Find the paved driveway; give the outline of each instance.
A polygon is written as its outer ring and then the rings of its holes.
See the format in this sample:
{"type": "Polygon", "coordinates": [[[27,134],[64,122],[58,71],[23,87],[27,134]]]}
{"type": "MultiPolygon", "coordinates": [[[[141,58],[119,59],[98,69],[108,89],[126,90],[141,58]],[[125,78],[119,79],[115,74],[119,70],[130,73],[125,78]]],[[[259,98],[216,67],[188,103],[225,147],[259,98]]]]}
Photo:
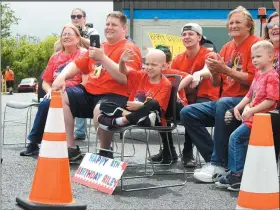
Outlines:
{"type": "MultiPolygon", "coordinates": [[[[76,183],[72,183],[73,197],[78,201],[87,204],[89,209],[235,209],[238,194],[226,191],[216,189],[212,184],[199,184],[194,181],[190,173],[187,179],[188,183],[184,186],[143,191],[133,192],[120,192],[120,187],[118,186],[112,196],[108,195],[76,183]]],[[[5,143],[14,145],[4,145],[3,150],[4,161],[1,169],[2,175],[2,209],[21,209],[15,205],[15,198],[18,196],[24,198],[28,197],[30,190],[36,165],[36,158],[24,157],[19,157],[19,152],[24,146],[24,126],[7,125],[6,132],[5,143]]],[[[156,184],[177,183],[181,182],[182,175],[178,176],[165,176],[125,181],[128,187],[137,186],[152,186],[156,184]]],[[[36,96],[32,93],[13,94],[12,96],[2,95],[1,101],[2,107],[2,116],[5,103],[10,100],[23,101],[30,101],[36,96]]],[[[137,163],[144,162],[145,148],[143,144],[135,141],[136,153],[135,157],[126,159],[130,163],[132,162],[137,163]]],[[[23,110],[10,110],[9,116],[18,119],[25,119],[25,114],[23,110]]],[[[152,154],[158,151],[158,144],[157,135],[153,134],[150,142],[152,154]]],[[[94,151],[95,134],[91,133],[90,150],[94,151]]],[[[81,141],[77,143],[81,146],[83,152],[87,151],[87,141],[81,141]]],[[[172,166],[170,172],[180,172],[179,168],[180,164],[178,163],[172,166]]],[[[136,138],[144,138],[143,132],[138,131],[132,135],[136,138]]],[[[71,165],[71,174],[72,176],[79,165],[71,165]]],[[[126,148],[128,152],[133,151],[130,142],[126,148]]],[[[180,134],[180,140],[183,141],[183,136],[180,134]]],[[[116,142],[118,142],[119,137],[116,135],[116,142]]],[[[37,113],[35,108],[32,115],[37,113]]],[[[179,132],[183,132],[182,127],[179,132]]]]}

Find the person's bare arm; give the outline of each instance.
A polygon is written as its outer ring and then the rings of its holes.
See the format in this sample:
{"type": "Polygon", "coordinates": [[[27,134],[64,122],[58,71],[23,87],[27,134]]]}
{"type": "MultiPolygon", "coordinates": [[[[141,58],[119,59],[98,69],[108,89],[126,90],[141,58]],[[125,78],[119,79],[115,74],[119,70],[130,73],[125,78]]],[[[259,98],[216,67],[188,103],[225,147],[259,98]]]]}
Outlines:
{"type": "Polygon", "coordinates": [[[102,65],[116,81],[122,84],[127,84],[127,76],[120,71],[119,69],[119,65],[113,61],[107,56],[104,53],[104,57],[100,61],[102,65]]]}
{"type": "Polygon", "coordinates": [[[54,44],[54,51],[55,53],[61,50],[62,49],[60,41],[60,39],[58,39],[54,44]]]}
{"type": "Polygon", "coordinates": [[[230,77],[236,81],[244,85],[249,85],[248,82],[248,74],[247,72],[235,71],[234,71],[228,67],[226,67],[223,74],[224,74],[230,77]]]}
{"type": "Polygon", "coordinates": [[[193,79],[193,76],[189,74],[190,75],[188,75],[180,81],[179,87],[178,88],[178,92],[187,87],[190,85],[193,79]]]}
{"type": "Polygon", "coordinates": [[[203,69],[200,70],[194,73],[195,74],[199,74],[201,78],[202,77],[203,79],[207,79],[211,77],[211,74],[206,64],[205,64],[203,68],[203,69]]]}
{"type": "Polygon", "coordinates": [[[216,87],[220,86],[221,84],[222,79],[221,75],[220,75],[216,73],[212,73],[211,71],[211,81],[213,86],[216,87]]]}
{"type": "Polygon", "coordinates": [[[86,49],[88,49],[90,45],[90,40],[83,37],[81,37],[81,41],[83,45],[86,49]]]}
{"type": "Polygon", "coordinates": [[[50,90],[48,89],[51,89],[51,85],[52,87],[51,83],[44,80],[43,80],[42,84],[42,88],[46,93],[50,90]]]}
{"type": "Polygon", "coordinates": [[[235,106],[233,110],[235,118],[240,121],[242,120],[241,113],[240,115],[240,110],[244,109],[244,108],[248,103],[249,105],[250,100],[246,95],[239,103],[239,104],[235,106]]]}
{"type": "Polygon", "coordinates": [[[80,73],[81,73],[80,69],[78,68],[74,62],[70,62],[57,77],[54,81],[52,85],[52,89],[55,90],[59,90],[65,88],[64,85],[66,80],[73,78],[76,75],[80,73]]]}
{"type": "Polygon", "coordinates": [[[252,109],[250,109],[253,114],[258,113],[271,107],[276,103],[275,101],[270,99],[267,99],[265,100],[256,106],[251,108],[252,109]]]}
{"type": "Polygon", "coordinates": [[[45,94],[44,98],[50,98],[51,94],[52,87],[51,89],[52,84],[51,83],[44,80],[43,79],[42,86],[43,91],[44,90],[46,94],[45,94]]]}
{"type": "Polygon", "coordinates": [[[106,55],[105,54],[102,46],[101,48],[89,47],[89,57],[101,63],[102,65],[116,81],[122,84],[126,84],[127,83],[127,79],[126,75],[125,75],[119,71],[119,64],[116,63],[112,60],[106,55]]]}
{"type": "Polygon", "coordinates": [[[235,106],[236,109],[240,111],[241,110],[250,102],[250,100],[246,95],[239,103],[239,104],[235,106]]]}
{"type": "Polygon", "coordinates": [[[246,72],[237,71],[233,71],[231,68],[226,65],[223,58],[218,55],[216,56],[218,56],[217,60],[211,58],[207,58],[206,61],[208,68],[212,74],[214,73],[227,75],[236,81],[240,83],[245,85],[249,85],[248,80],[248,73],[246,72]]]}

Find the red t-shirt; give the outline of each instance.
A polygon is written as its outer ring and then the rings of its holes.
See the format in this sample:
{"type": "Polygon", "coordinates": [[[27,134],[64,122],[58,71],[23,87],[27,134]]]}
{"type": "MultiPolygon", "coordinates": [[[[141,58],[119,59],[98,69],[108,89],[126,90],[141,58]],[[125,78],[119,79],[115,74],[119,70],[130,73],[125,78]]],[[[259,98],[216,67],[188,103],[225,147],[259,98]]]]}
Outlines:
{"type": "Polygon", "coordinates": [[[254,35],[251,35],[245,39],[238,47],[233,40],[229,42],[223,46],[220,53],[221,57],[224,57],[224,60],[227,66],[231,68],[234,71],[240,71],[248,73],[248,84],[246,85],[240,83],[236,81],[230,77],[223,74],[221,75],[223,80],[222,94],[220,95],[223,97],[241,97],[245,96],[248,91],[256,70],[252,63],[251,54],[251,49],[252,45],[262,39],[254,35]]]}
{"type": "Polygon", "coordinates": [[[162,75],[162,77],[161,81],[157,84],[151,84],[148,76],[146,72],[144,71],[129,71],[128,76],[128,80],[130,80],[133,85],[133,90],[136,90],[129,96],[129,101],[139,101],[144,103],[145,102],[150,99],[153,99],[157,101],[163,111],[166,111],[168,104],[172,87],[170,82],[167,78],[162,75]]]}
{"type": "MultiPolygon", "coordinates": [[[[51,57],[48,62],[47,66],[42,76],[42,80],[44,80],[50,83],[54,83],[53,82],[56,78],[62,71],[66,65],[73,61],[83,54],[86,51],[83,47],[82,49],[78,49],[75,53],[67,54],[66,54],[62,51],[60,51],[51,56],[51,57]]],[[[66,87],[71,87],[80,84],[82,81],[82,77],[80,73],[73,78],[66,81],[66,87]]]]}
{"type": "MultiPolygon", "coordinates": [[[[129,97],[130,91],[130,84],[121,84],[114,80],[108,72],[103,68],[101,64],[95,63],[97,62],[89,57],[89,53],[88,52],[74,61],[77,67],[85,74],[90,74],[87,82],[85,86],[86,90],[91,94],[95,95],[112,93],[129,97]]],[[[126,64],[130,69],[137,70],[141,70],[142,66],[142,60],[140,51],[138,47],[132,42],[125,39],[113,45],[109,45],[108,42],[103,43],[104,47],[104,51],[107,56],[112,60],[117,63],[119,63],[120,57],[125,50],[128,49],[132,50],[136,55],[131,59],[135,62],[130,62],[126,64]]]]}
{"type": "MultiPolygon", "coordinates": [[[[254,78],[251,86],[250,87],[249,91],[246,96],[250,99],[250,107],[254,107],[256,106],[265,100],[268,99],[275,101],[274,105],[271,107],[267,109],[261,111],[261,113],[265,113],[267,112],[275,109],[277,105],[277,101],[279,100],[279,76],[277,72],[273,69],[272,69],[264,73],[260,72],[262,71],[257,71],[254,78]]],[[[252,117],[248,119],[243,122],[247,125],[250,129],[252,125],[253,117],[252,117]]]]}
{"type": "MultiPolygon", "coordinates": [[[[177,102],[183,104],[181,105],[186,106],[188,105],[188,101],[186,97],[186,94],[184,89],[180,90],[178,93],[180,98],[177,98],[177,102]]],[[[177,70],[168,68],[170,69],[167,70],[162,72],[165,74],[176,74],[182,76],[182,79],[186,77],[188,74],[185,72],[184,72],[177,70]]],[[[170,80],[173,78],[167,78],[170,80]]]]}
{"type": "MultiPolygon", "coordinates": [[[[192,74],[197,71],[202,70],[205,64],[205,61],[207,54],[212,51],[206,48],[202,46],[201,46],[199,51],[197,55],[193,58],[188,58],[187,55],[186,51],[176,56],[172,61],[171,68],[179,70],[185,72],[189,74],[192,74]]],[[[218,99],[219,98],[220,88],[218,87],[214,87],[212,84],[211,79],[203,79],[201,83],[198,90],[198,94],[197,97],[201,98],[201,97],[210,99],[210,100],[214,101],[218,99]]]]}

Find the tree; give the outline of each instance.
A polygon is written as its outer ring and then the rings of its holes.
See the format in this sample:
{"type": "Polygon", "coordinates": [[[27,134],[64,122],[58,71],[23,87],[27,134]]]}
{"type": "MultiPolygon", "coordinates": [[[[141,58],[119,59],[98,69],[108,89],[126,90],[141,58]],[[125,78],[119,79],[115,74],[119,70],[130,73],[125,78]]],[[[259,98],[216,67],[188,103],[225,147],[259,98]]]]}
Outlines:
{"type": "Polygon", "coordinates": [[[3,4],[1,3],[1,22],[1,38],[9,37],[11,35],[10,28],[12,24],[18,24],[18,21],[21,19],[14,16],[14,11],[10,9],[10,8],[8,4],[3,4]]]}
{"type": "Polygon", "coordinates": [[[21,81],[21,79],[28,77],[34,77],[38,78],[47,65],[49,59],[54,52],[54,44],[58,37],[53,36],[49,36],[38,44],[36,43],[26,35],[22,36],[19,35],[17,38],[11,37],[1,39],[2,43],[2,50],[1,54],[2,54],[1,58],[2,60],[1,65],[4,70],[6,65],[11,66],[15,73],[16,81],[17,83],[21,81]]]}

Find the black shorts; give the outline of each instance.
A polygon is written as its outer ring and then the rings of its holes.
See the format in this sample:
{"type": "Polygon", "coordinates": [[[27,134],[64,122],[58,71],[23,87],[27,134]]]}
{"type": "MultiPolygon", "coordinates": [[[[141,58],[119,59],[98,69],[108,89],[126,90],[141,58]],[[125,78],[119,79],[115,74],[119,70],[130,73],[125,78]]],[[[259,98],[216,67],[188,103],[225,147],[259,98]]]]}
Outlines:
{"type": "Polygon", "coordinates": [[[6,81],[6,87],[9,88],[14,86],[14,81],[12,80],[8,81],[6,81]]]}
{"type": "Polygon", "coordinates": [[[124,96],[115,94],[111,94],[93,95],[87,92],[84,87],[83,85],[79,85],[69,88],[67,88],[66,91],[68,96],[71,113],[72,113],[73,117],[86,118],[93,118],[93,111],[96,105],[101,103],[107,101],[113,102],[117,104],[121,107],[123,107],[126,105],[128,98],[124,96]]]}

